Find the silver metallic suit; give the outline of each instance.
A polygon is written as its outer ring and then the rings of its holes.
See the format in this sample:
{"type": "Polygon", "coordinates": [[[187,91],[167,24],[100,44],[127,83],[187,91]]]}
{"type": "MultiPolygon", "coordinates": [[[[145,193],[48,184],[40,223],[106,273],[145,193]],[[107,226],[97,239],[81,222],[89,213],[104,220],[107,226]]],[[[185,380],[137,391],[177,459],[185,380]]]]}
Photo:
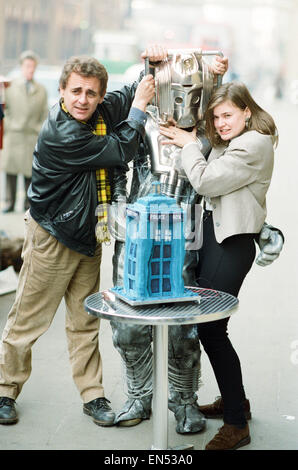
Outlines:
{"type": "MultiPolygon", "coordinates": [[[[153,180],[160,180],[162,192],[168,196],[174,197],[178,203],[184,206],[188,220],[186,252],[183,273],[185,286],[196,286],[196,269],[200,244],[198,237],[200,217],[200,197],[193,189],[180,165],[180,149],[173,145],[160,145],[163,138],[159,133],[159,124],[174,119],[178,127],[190,129],[197,125],[197,134],[202,153],[207,157],[211,149],[209,143],[204,136],[203,115],[213,89],[220,84],[203,59],[205,55],[218,55],[218,52],[203,52],[199,50],[177,50],[168,52],[168,59],[156,64],[150,64],[147,70],[155,76],[156,92],[153,105],[148,106],[146,130],[147,149],[134,163],[133,175],[129,199],[130,203],[149,192],[153,180]]],[[[199,387],[200,377],[200,347],[196,325],[169,326],[169,409],[174,412],[177,424],[176,429],[177,433],[194,433],[204,429],[206,422],[198,407],[196,393],[199,387]]],[[[149,326],[131,325],[112,321],[113,343],[120,354],[125,366],[128,399],[116,418],[116,424],[124,426],[132,426],[150,417],[152,393],[152,332],[149,326]]],[[[113,222],[112,226],[119,225],[112,235],[116,238],[113,262],[113,285],[123,285],[124,244],[125,228],[119,220],[113,222]]],[[[280,252],[282,245],[281,236],[277,230],[274,234],[275,253],[280,252]]],[[[267,241],[271,242],[269,233],[272,227],[267,225],[267,241]]],[[[266,239],[260,247],[265,250],[266,239]]]]}

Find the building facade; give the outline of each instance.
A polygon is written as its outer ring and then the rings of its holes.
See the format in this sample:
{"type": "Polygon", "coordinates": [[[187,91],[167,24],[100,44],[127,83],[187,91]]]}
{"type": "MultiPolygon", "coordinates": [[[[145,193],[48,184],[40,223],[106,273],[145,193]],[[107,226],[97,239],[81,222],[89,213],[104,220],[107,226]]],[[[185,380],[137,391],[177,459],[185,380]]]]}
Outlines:
{"type": "Polygon", "coordinates": [[[21,52],[27,49],[32,49],[39,55],[41,63],[59,65],[72,55],[81,54],[93,54],[94,49],[93,38],[95,32],[102,29],[119,30],[123,23],[123,19],[127,13],[130,4],[129,0],[112,0],[108,2],[102,0],[11,0],[0,0],[0,70],[2,74],[15,66],[21,52]]]}

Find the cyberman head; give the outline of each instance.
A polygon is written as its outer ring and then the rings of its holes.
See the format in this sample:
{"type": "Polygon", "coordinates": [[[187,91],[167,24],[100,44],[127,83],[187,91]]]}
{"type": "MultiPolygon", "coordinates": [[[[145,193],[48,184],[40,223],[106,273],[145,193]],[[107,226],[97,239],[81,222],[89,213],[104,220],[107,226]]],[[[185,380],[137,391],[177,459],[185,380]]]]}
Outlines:
{"type": "MultiPolygon", "coordinates": [[[[145,73],[151,73],[155,78],[155,97],[153,103],[147,107],[148,118],[146,125],[146,134],[152,175],[158,175],[161,183],[161,190],[163,194],[175,198],[179,204],[182,197],[184,185],[187,177],[181,164],[181,148],[171,144],[164,145],[162,141],[167,139],[159,133],[159,124],[165,124],[171,119],[175,119],[177,127],[186,129],[191,128],[203,121],[203,116],[214,88],[218,87],[218,83],[214,83],[214,76],[207,64],[203,59],[203,55],[223,55],[216,51],[204,52],[200,50],[170,50],[167,59],[157,64],[149,64],[148,59],[145,65],[145,73]]],[[[209,143],[200,132],[199,144],[203,155],[209,148],[209,143]]]]}
{"type": "Polygon", "coordinates": [[[209,51],[204,53],[199,49],[191,50],[169,50],[167,60],[155,65],[150,63],[149,72],[155,77],[156,89],[155,99],[153,104],[158,108],[159,117],[162,122],[166,122],[169,118],[173,118],[176,122],[177,127],[184,128],[189,128],[195,126],[199,120],[202,120],[205,109],[214,88],[214,78],[207,65],[202,58],[205,55],[216,55],[221,53],[209,51]]]}

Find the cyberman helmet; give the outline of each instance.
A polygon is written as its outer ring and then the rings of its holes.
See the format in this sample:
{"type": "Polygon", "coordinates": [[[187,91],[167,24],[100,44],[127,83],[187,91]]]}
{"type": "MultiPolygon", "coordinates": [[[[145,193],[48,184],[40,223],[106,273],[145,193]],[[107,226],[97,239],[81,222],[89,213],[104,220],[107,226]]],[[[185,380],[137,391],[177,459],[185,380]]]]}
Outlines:
{"type": "Polygon", "coordinates": [[[184,49],[182,50],[169,50],[167,59],[157,64],[147,64],[147,73],[151,73],[155,78],[156,90],[153,106],[157,108],[160,121],[165,122],[170,118],[175,119],[177,127],[184,128],[189,128],[194,126],[203,118],[204,112],[213,90],[218,84],[214,83],[214,76],[207,64],[203,59],[203,56],[222,55],[222,52],[212,51],[202,51],[199,49],[184,49]]]}
{"type": "Polygon", "coordinates": [[[155,79],[155,95],[152,105],[147,106],[146,140],[150,157],[150,165],[152,174],[158,176],[160,180],[162,193],[168,196],[176,198],[179,203],[184,193],[184,187],[187,177],[181,163],[181,149],[172,144],[162,144],[166,138],[159,133],[159,124],[165,124],[173,118],[176,122],[176,126],[185,129],[197,127],[197,142],[200,147],[201,152],[205,155],[210,148],[210,144],[204,135],[204,126],[198,124],[203,124],[203,116],[210,98],[213,91],[220,83],[214,80],[214,75],[210,70],[207,63],[202,59],[206,55],[224,55],[220,52],[214,51],[203,52],[199,49],[187,50],[169,50],[167,59],[158,63],[149,64],[149,60],[145,61],[145,74],[151,73],[155,79]]]}

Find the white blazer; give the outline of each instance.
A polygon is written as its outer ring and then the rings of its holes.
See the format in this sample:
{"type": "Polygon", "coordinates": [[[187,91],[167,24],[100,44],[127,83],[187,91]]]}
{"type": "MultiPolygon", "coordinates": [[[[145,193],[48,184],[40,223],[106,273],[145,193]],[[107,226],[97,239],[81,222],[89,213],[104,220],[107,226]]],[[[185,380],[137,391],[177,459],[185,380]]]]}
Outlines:
{"type": "Polygon", "coordinates": [[[227,147],[223,146],[213,148],[207,162],[201,152],[198,144],[194,142],[185,146],[181,152],[182,165],[190,182],[199,195],[210,197],[213,210],[213,217],[216,240],[220,243],[226,238],[235,234],[250,233],[259,233],[266,217],[266,195],[272,176],[274,156],[273,144],[271,136],[262,134],[253,130],[232,139],[227,147]]]}

